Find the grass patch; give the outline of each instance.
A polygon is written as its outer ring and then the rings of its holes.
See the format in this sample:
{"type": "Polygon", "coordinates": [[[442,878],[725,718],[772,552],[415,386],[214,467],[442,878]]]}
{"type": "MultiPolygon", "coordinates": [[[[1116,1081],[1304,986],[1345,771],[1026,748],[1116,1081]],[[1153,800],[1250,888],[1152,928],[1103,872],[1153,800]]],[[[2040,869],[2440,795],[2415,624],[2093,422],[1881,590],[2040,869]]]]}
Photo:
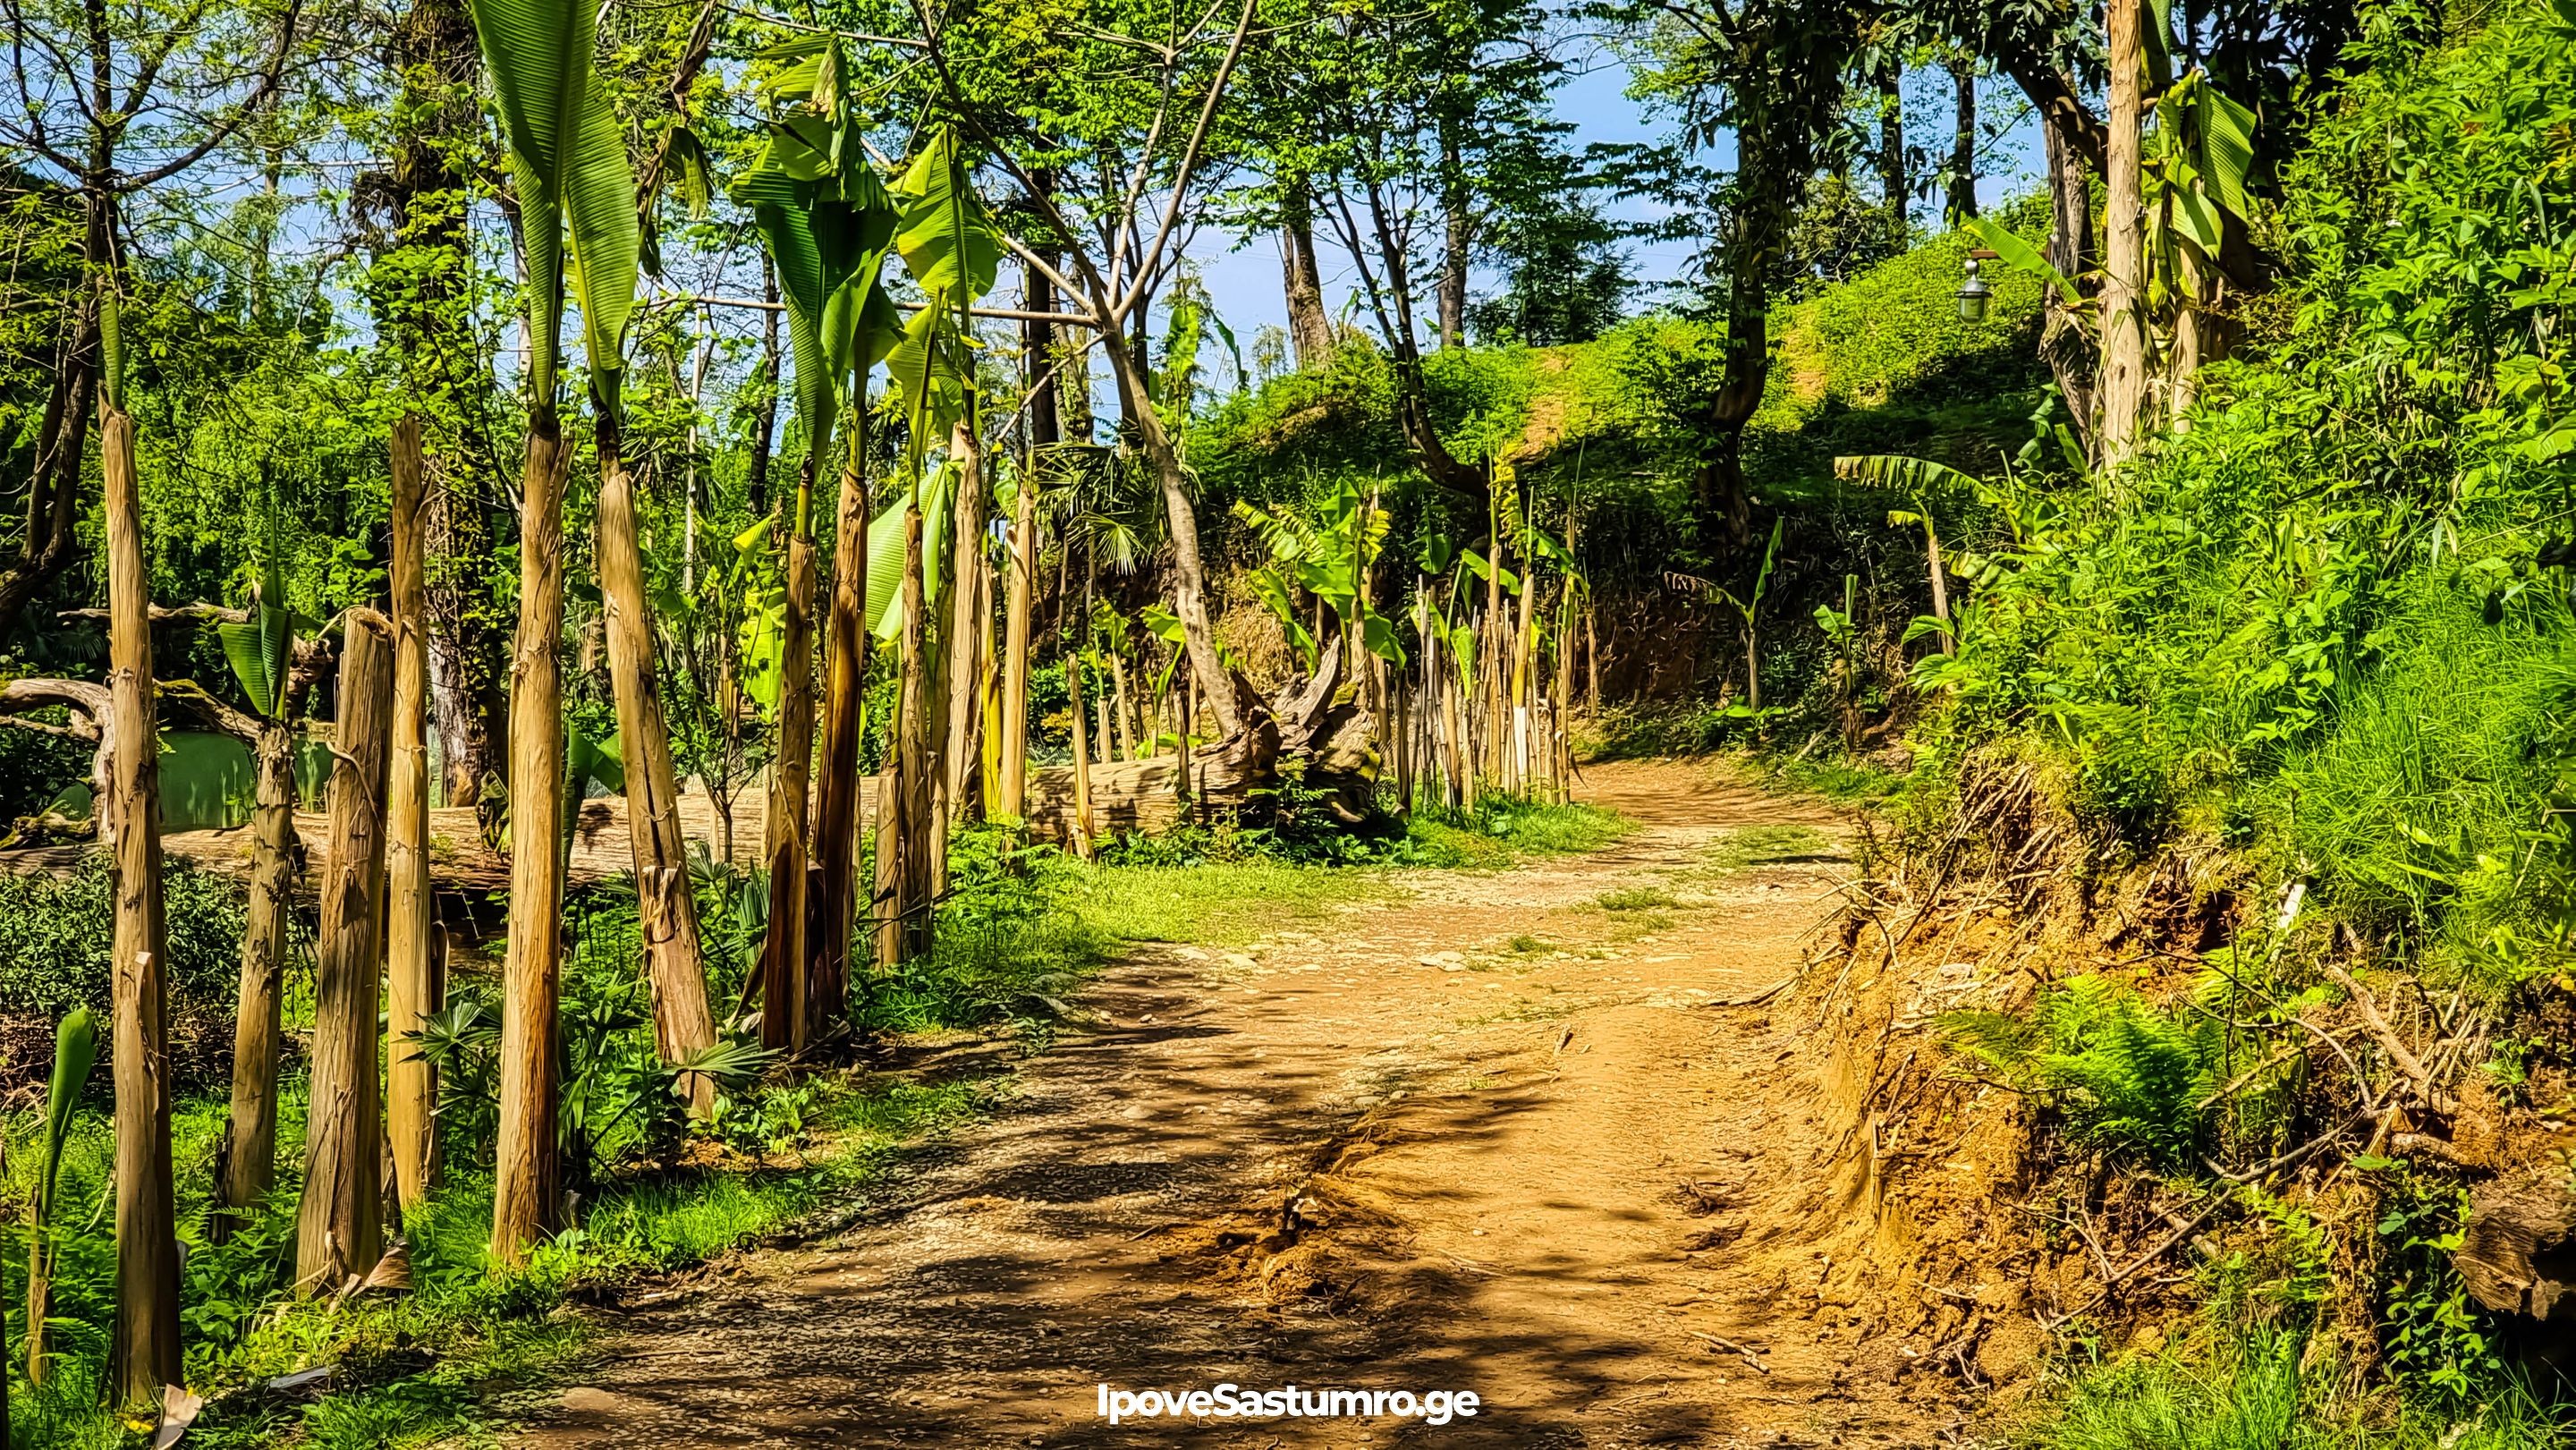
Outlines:
{"type": "Polygon", "coordinates": [[[1642,912],[1677,906],[1676,899],[1661,889],[1652,887],[1629,887],[1606,892],[1597,898],[1597,904],[1605,910],[1616,913],[1642,912]]]}
{"type": "Polygon", "coordinates": [[[2036,1421],[2013,1438],[2025,1450],[2562,1450],[2570,1438],[2526,1388],[2516,1385],[2456,1412],[2382,1391],[2363,1395],[2346,1392],[2347,1368],[2336,1355],[2312,1353],[2307,1338],[2281,1330],[2254,1330],[2214,1350],[2161,1352],[2092,1367],[2074,1375],[2036,1421]]]}
{"type": "Polygon", "coordinates": [[[1724,833],[1708,851],[1706,871],[1726,876],[1763,865],[1801,862],[1836,853],[1833,841],[1820,830],[1806,825],[1769,825],[1746,827],[1724,833]]]}
{"type": "MultiPolygon", "coordinates": [[[[224,1247],[207,1243],[207,1187],[226,1105],[210,1099],[185,1100],[173,1110],[186,1268],[188,1381],[208,1395],[317,1365],[336,1365],[338,1390],[316,1405],[294,1409],[211,1410],[187,1441],[214,1450],[271,1444],[284,1437],[331,1450],[425,1445],[484,1426],[493,1390],[538,1380],[582,1350],[582,1325],[553,1313],[581,1289],[686,1266],[790,1227],[880,1174],[902,1146],[971,1118],[995,1092],[989,1083],[857,1085],[817,1079],[804,1085],[806,1142],[791,1154],[705,1170],[644,1172],[604,1185],[579,1228],[537,1248],[525,1269],[496,1272],[487,1255],[492,1189],[486,1176],[458,1180],[405,1219],[417,1293],[398,1300],[356,1300],[340,1307],[282,1298],[301,1112],[283,1124],[285,1183],[266,1216],[224,1247]]],[[[13,1421],[22,1444],[105,1450],[131,1441],[97,1405],[115,1285],[110,1225],[90,1209],[104,1203],[114,1148],[106,1113],[84,1112],[65,1155],[52,1343],[59,1357],[46,1387],[13,1386],[13,1421]]],[[[0,1246],[0,1291],[24,1304],[24,1206],[16,1204],[0,1246]]],[[[37,1156],[20,1145],[37,1126],[26,1116],[11,1123],[8,1192],[20,1192],[37,1156]]],[[[22,1314],[11,1314],[12,1356],[23,1354],[22,1314]]]]}
{"type": "Polygon", "coordinates": [[[1115,866],[1096,868],[1086,874],[1074,894],[1074,908],[1087,927],[1109,940],[1242,945],[1290,923],[1325,920],[1338,905],[1386,898],[1392,889],[1382,874],[1254,861],[1181,867],[1115,866]]]}
{"type": "Polygon", "coordinates": [[[1533,805],[1491,796],[1469,812],[1417,812],[1408,820],[1406,837],[1394,859],[1401,864],[1470,869],[1503,869],[1530,855],[1572,854],[1593,851],[1623,838],[1635,824],[1611,810],[1583,804],[1533,805]]]}

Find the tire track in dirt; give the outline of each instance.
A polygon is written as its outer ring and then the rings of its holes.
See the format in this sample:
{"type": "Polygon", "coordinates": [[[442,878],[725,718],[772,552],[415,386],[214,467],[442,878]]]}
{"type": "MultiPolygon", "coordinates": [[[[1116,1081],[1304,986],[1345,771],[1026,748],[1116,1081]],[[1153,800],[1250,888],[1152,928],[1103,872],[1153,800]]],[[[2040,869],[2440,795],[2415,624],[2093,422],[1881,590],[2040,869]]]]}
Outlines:
{"type": "Polygon", "coordinates": [[[1790,975],[1845,863],[1833,846],[1725,871],[1708,864],[1721,836],[1752,826],[1834,826],[1830,812],[1727,781],[1703,764],[1594,766],[1585,794],[1642,822],[1612,849],[1493,873],[1408,873],[1405,893],[1235,953],[1142,948],[1105,974],[1084,1001],[1103,1020],[1030,1063],[997,1114],[926,1154],[892,1200],[824,1245],[748,1255],[649,1307],[599,1311],[600,1349],[577,1387],[536,1407],[519,1444],[546,1450],[617,1446],[1088,1445],[1185,1438],[1193,1445],[1713,1446],[1948,1443],[1960,1420],[1941,1376],[1914,1372],[1907,1345],[1853,1340],[1862,1312],[1821,1301],[1826,1244],[1859,1190],[1829,1170],[1842,1156],[1787,1007],[1736,1006],[1790,975]],[[1242,1385],[1476,1391],[1481,1413],[1440,1427],[1393,1419],[1130,1422],[1096,1419],[1095,1383],[1135,1390],[1242,1385]]]}

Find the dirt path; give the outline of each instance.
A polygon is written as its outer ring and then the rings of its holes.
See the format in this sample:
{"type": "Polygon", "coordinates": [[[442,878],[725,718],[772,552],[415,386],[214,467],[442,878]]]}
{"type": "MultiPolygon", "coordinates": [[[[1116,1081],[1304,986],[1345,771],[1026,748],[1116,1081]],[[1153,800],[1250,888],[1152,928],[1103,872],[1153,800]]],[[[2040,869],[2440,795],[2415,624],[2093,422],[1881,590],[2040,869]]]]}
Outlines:
{"type": "Polygon", "coordinates": [[[893,1203],[824,1246],[748,1257],[679,1298],[604,1316],[605,1343],[584,1384],[544,1407],[521,1442],[532,1447],[810,1445],[1083,1445],[1183,1439],[1195,1445],[1943,1445],[1959,1422],[1937,1375],[1903,1373],[1928,1346],[1853,1340],[1862,1313],[1819,1300],[1829,1228],[1842,1221],[1817,1091],[1791,1047],[1805,1023],[1785,1009],[1737,1005],[1787,976],[1844,863],[1827,813],[1722,781],[1701,765],[1597,766],[1588,795],[1645,823],[1613,850],[1501,872],[1410,874],[1405,899],[1354,907],[1314,933],[1282,933],[1245,952],[1146,949],[1106,975],[1086,1002],[1108,1020],[1033,1062],[999,1114],[940,1149],[893,1203]],[[1240,1386],[1474,1391],[1480,1413],[1439,1427],[1393,1418],[1106,1422],[1096,1415],[1098,1383],[1132,1391],[1240,1386]]]}

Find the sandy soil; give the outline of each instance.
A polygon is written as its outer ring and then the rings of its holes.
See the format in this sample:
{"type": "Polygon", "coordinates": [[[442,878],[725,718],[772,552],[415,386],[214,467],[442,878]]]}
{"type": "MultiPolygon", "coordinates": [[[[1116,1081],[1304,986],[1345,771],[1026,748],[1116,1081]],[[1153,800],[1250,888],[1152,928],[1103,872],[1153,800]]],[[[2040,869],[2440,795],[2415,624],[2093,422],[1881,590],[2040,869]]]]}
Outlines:
{"type": "Polygon", "coordinates": [[[534,1408],[528,1447],[817,1445],[1572,1446],[1934,1445],[1954,1443],[1962,1422],[1943,1375],[1915,1371],[1933,1346],[1854,1337],[1872,1315],[1819,1297],[1855,1189],[1827,1170],[1842,1145],[1797,1042],[1809,1024],[1764,991],[1789,976],[1846,863],[1832,812],[1731,782],[1700,763],[1595,766],[1584,793],[1643,824],[1611,850],[1493,873],[1408,873],[1402,899],[1362,905],[1239,951],[1142,949],[1104,976],[1084,1004],[1104,1019],[1033,1061],[998,1114],[931,1151],[889,1201],[825,1244],[757,1254],[598,1315],[602,1347],[577,1386],[534,1408]],[[1480,1412],[1439,1427],[1397,1418],[1103,1421],[1096,1387],[1184,1390],[1238,1386],[1474,1391],[1480,1412]],[[1711,864],[1730,832],[1790,823],[1820,831],[1752,865],[1711,864]]]}

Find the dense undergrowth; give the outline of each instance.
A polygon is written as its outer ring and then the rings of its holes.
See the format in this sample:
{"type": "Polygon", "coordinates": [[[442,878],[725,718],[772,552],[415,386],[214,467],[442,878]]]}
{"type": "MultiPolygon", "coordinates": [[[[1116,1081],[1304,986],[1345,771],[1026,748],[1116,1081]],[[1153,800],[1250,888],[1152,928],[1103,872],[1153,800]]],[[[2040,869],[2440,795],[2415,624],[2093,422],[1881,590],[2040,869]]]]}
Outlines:
{"type": "MultiPolygon", "coordinates": [[[[1355,847],[1276,828],[1203,828],[1117,842],[1097,865],[989,832],[964,833],[952,849],[953,895],[933,958],[854,983],[851,1017],[872,1046],[831,1065],[733,1081],[708,1122],[688,1124],[653,1053],[632,894],[611,882],[571,902],[565,980],[567,1176],[582,1195],[578,1226],[539,1246],[524,1269],[498,1272],[487,1257],[498,1020],[490,965],[464,959],[427,1049],[440,1066],[443,1188],[402,1223],[414,1292],[311,1302],[287,1293],[304,1111],[300,1070],[282,1090],[279,1189],[262,1211],[219,1244],[210,1232],[210,1196],[227,1114],[220,1079],[183,1087],[173,1113],[189,1386],[213,1398],[189,1445],[372,1447],[429,1444],[483,1425],[501,1387],[530,1384],[581,1349],[583,1329],[565,1306],[847,1213],[901,1165],[905,1146],[973,1118],[1009,1092],[1007,1075],[923,1085],[874,1070],[924,1034],[984,1033],[1041,1052],[1070,1017],[1081,983],[1127,941],[1231,943],[1390,888],[1382,871],[1332,865],[1500,867],[1525,854],[1589,849],[1616,837],[1626,823],[1599,809],[1491,801],[1453,818],[1418,814],[1355,847]],[[329,1365],[331,1392],[315,1404],[260,1389],[278,1376],[329,1365]]],[[[102,1069],[68,1139],[58,1192],[48,1381],[11,1385],[13,1444],[99,1448],[127,1443],[128,1431],[96,1408],[115,1296],[110,1194],[113,1148],[102,1069]]],[[[109,903],[88,874],[66,882],[0,877],[0,906],[15,929],[0,947],[0,1011],[34,1017],[105,998],[104,970],[77,943],[105,939],[109,903]]],[[[23,1110],[0,1122],[0,1301],[11,1305],[7,1351],[13,1374],[24,1362],[28,1207],[41,1154],[41,1115],[23,1110]]],[[[739,1000],[766,924],[761,881],[700,863],[697,888],[712,990],[721,1014],[739,1000]]],[[[205,908],[210,933],[239,918],[239,885],[223,877],[174,872],[173,910],[205,908]]],[[[309,956],[289,971],[289,1038],[310,1020],[309,956]]]]}
{"type": "MultiPolygon", "coordinates": [[[[2108,478],[2003,466],[1981,470],[1957,623],[1910,675],[1927,703],[1883,870],[1934,884],[1970,834],[2004,862],[2036,828],[2029,814],[1977,818],[1996,778],[2028,779],[2071,828],[2061,909],[2087,921],[2160,900],[2174,924],[2104,922],[2053,983],[1947,1025],[1959,1072],[2026,1096],[2036,1177],[2058,1173],[2092,1214],[2213,1205],[2211,1240],[2171,1245],[2180,1280],[2068,1316],[2063,1377],[2025,1436],[2046,1447],[2522,1446],[2567,1444],[2564,1385],[2529,1349],[2530,1323],[2481,1309],[2452,1262],[2481,1193],[2515,1178],[2564,1191],[2553,1130],[2567,1045],[2546,1026],[2576,963],[2576,615],[2570,610],[2576,479],[2565,306],[2576,283],[2576,31],[2562,9],[2508,2],[2467,14],[2396,3],[2371,8],[2353,70],[2283,171],[2265,242],[2284,263],[2279,295],[2244,308],[2237,357],[2210,369],[2188,422],[2108,478]],[[2361,1013],[2374,1000],[2429,1065],[2422,1085],[2361,1013]]],[[[2084,1258],[2073,1230],[2053,1229],[2056,1253],[2084,1258]]]]}

